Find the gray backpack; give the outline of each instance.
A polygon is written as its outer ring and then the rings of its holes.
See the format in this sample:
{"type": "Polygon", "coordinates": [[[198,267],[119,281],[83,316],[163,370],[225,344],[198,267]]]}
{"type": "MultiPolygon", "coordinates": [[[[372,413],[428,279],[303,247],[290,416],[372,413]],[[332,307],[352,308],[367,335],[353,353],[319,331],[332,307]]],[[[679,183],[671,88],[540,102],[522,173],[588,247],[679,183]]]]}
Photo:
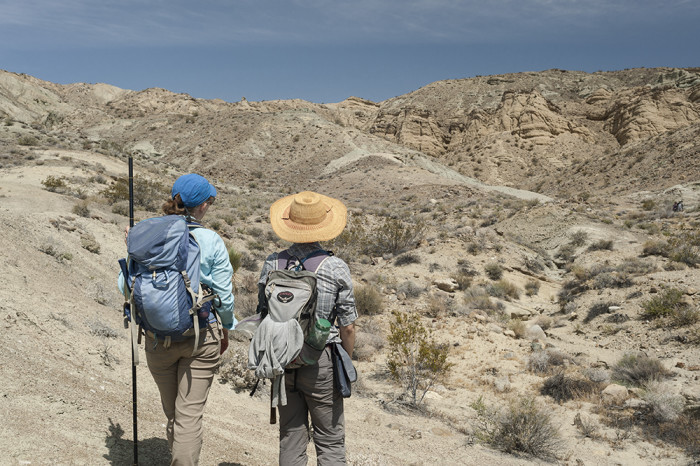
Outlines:
{"type": "Polygon", "coordinates": [[[272,399],[272,406],[286,405],[283,380],[285,370],[294,369],[310,363],[304,362],[300,356],[307,336],[316,319],[316,303],[317,293],[315,272],[324,260],[333,254],[323,250],[318,250],[300,259],[291,255],[286,250],[278,254],[276,269],[269,272],[265,286],[266,312],[252,338],[249,348],[248,368],[254,370],[258,379],[273,379],[272,399]]]}

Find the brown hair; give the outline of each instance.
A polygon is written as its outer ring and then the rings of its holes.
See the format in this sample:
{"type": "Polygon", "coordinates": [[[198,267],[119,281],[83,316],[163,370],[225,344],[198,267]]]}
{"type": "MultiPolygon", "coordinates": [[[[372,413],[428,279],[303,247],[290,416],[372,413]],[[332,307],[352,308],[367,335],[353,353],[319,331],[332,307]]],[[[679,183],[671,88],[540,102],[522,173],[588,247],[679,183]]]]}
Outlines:
{"type": "Polygon", "coordinates": [[[175,198],[169,199],[162,205],[162,210],[165,215],[188,215],[187,209],[185,208],[184,204],[181,199],[180,194],[176,194],[175,198]]]}
{"type": "MultiPolygon", "coordinates": [[[[189,216],[190,214],[188,210],[184,205],[181,199],[180,194],[177,194],[174,199],[170,199],[163,203],[162,210],[165,215],[178,215],[189,216]]],[[[202,203],[206,202],[210,204],[213,204],[216,198],[212,196],[202,203]]]]}

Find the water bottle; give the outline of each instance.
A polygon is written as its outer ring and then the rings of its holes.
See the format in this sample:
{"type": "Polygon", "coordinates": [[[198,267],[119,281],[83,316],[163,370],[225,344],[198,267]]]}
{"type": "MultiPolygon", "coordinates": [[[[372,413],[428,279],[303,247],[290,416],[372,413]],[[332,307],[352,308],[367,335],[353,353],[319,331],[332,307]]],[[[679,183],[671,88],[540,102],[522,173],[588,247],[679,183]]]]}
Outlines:
{"type": "Polygon", "coordinates": [[[329,321],[325,319],[318,319],[313,327],[310,328],[306,340],[305,340],[308,345],[317,350],[323,350],[326,344],[330,331],[331,325],[329,321]]]}

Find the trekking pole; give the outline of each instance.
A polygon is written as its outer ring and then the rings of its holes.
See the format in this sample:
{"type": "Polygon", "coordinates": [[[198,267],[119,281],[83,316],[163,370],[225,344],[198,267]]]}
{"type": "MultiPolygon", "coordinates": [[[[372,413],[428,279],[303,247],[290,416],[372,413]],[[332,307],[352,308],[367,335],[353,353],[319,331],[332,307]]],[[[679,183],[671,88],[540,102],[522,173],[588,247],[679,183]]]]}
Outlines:
{"type": "MultiPolygon", "coordinates": [[[[138,349],[137,345],[132,341],[132,404],[133,426],[133,441],[134,445],[133,458],[133,464],[138,466],[138,445],[137,422],[137,388],[136,357],[135,353],[138,349]]],[[[131,229],[134,225],[134,200],[133,177],[133,156],[129,152],[128,161],[129,204],[129,226],[131,229]]],[[[132,319],[131,325],[135,325],[135,321],[132,319]]],[[[132,340],[134,337],[134,333],[132,330],[132,340]]]]}

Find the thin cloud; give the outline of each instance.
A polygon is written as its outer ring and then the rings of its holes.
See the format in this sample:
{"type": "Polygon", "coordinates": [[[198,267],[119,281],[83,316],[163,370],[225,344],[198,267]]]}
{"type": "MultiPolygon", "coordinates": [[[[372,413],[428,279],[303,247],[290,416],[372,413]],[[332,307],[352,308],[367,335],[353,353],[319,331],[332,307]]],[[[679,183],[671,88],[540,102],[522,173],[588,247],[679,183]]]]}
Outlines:
{"type": "Polygon", "coordinates": [[[0,40],[12,47],[33,46],[179,46],[183,45],[296,44],[314,45],[370,43],[408,44],[413,43],[480,43],[581,35],[619,28],[639,28],[676,19],[699,19],[700,3],[686,0],[653,1],[649,0],[490,0],[357,0],[352,2],[339,0],[203,0],[196,3],[184,0],[113,0],[97,2],[89,0],[0,0],[0,40]]]}

